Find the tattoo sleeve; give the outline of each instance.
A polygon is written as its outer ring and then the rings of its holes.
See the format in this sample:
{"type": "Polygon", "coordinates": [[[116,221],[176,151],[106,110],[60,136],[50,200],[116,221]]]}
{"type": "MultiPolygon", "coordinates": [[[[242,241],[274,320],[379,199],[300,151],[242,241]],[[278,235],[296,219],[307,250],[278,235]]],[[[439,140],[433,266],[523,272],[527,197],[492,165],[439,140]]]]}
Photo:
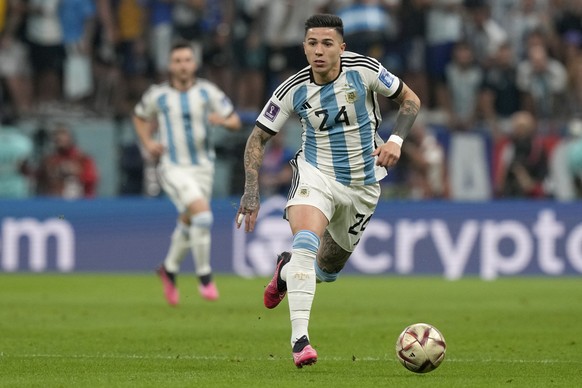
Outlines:
{"type": "Polygon", "coordinates": [[[320,268],[327,273],[339,273],[345,265],[351,254],[340,247],[333,239],[328,231],[326,230],[321,240],[320,247],[317,256],[317,261],[320,268]]]}
{"type": "Polygon", "coordinates": [[[408,88],[406,92],[401,94],[395,101],[400,104],[400,107],[397,116],[395,125],[392,134],[399,136],[403,139],[406,138],[420,110],[420,103],[417,96],[408,88]]]}
{"type": "Polygon", "coordinates": [[[243,198],[241,201],[242,208],[249,210],[254,210],[258,209],[260,201],[259,190],[259,171],[261,167],[264,155],[266,143],[272,136],[261,129],[255,126],[247,141],[244,156],[245,178],[245,185],[243,198]]]}

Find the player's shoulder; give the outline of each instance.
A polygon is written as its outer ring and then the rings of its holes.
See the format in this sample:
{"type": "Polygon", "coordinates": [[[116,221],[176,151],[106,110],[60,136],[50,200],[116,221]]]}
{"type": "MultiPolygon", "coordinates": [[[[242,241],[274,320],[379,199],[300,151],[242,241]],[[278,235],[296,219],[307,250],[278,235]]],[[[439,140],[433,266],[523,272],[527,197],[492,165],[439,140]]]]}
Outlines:
{"type": "Polygon", "coordinates": [[[220,90],[220,88],[213,82],[205,78],[197,78],[196,81],[195,85],[199,88],[204,89],[220,90]]]}
{"type": "Polygon", "coordinates": [[[364,70],[368,70],[373,72],[378,73],[382,67],[380,63],[377,59],[364,55],[357,53],[349,51],[345,51],[341,56],[342,67],[348,69],[364,70]]]}
{"type": "Polygon", "coordinates": [[[144,96],[153,96],[161,94],[166,92],[170,90],[171,88],[168,82],[163,82],[161,83],[153,84],[148,87],[144,93],[144,96]]]}
{"type": "Polygon", "coordinates": [[[310,67],[311,66],[307,66],[295,74],[291,76],[281,83],[275,90],[273,94],[277,99],[281,100],[291,91],[304,84],[309,82],[311,78],[310,67]]]}

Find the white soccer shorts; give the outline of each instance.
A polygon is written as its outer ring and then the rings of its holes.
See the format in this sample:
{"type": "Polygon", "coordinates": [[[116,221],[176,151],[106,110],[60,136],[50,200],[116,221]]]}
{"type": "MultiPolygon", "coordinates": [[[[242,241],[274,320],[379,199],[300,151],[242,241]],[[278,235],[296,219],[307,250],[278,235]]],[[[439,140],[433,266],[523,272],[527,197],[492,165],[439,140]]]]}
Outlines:
{"type": "Polygon", "coordinates": [[[327,229],[334,241],[343,249],[349,252],[354,250],[360,238],[376,208],[380,195],[380,186],[378,182],[368,185],[346,186],[325,175],[302,158],[298,157],[291,163],[294,170],[294,179],[289,194],[286,208],[295,205],[309,205],[317,208],[330,220],[327,229]]]}
{"type": "Polygon", "coordinates": [[[204,199],[210,202],[212,191],[214,170],[214,166],[185,166],[165,164],[160,164],[157,169],[159,181],[164,191],[174,204],[180,213],[184,212],[192,202],[200,199],[204,199]]]}

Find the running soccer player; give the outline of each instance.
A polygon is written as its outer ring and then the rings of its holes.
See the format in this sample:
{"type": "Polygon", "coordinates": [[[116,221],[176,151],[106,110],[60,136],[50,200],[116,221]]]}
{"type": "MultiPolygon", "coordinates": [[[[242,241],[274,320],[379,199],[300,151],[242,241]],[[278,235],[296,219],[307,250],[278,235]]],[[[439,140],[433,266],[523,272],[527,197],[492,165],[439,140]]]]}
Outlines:
{"type": "Polygon", "coordinates": [[[245,173],[245,188],[236,217],[239,228],[244,219],[245,231],[250,232],[254,229],[260,205],[258,177],[266,142],[280,130],[290,114],[297,113],[303,125],[302,146],[291,164],[295,173],[284,213],[294,237],[291,252],[284,252],[278,257],[275,273],[264,293],[264,303],[267,308],[275,308],[288,293],[291,327],[291,344],[294,363],[299,368],[317,362],[317,352],[310,346],[308,330],[309,319],[317,281],[334,282],[355,247],[374,212],[380,196],[379,181],[387,175],[386,169],[396,164],[400,156],[402,143],[419,112],[420,102],[416,94],[397,77],[392,74],[373,58],[345,51],[342,19],[334,15],[318,14],[306,19],[305,28],[304,51],[309,65],[282,83],[275,91],[261,112],[247,141],[244,157],[245,173]],[[378,94],[390,98],[400,106],[392,134],[385,144],[377,134],[381,119],[377,98],[378,94]]]}
{"type": "Polygon", "coordinates": [[[177,208],[179,215],[166,258],[157,271],[162,281],[167,302],[175,306],[179,301],[179,294],[176,285],[176,277],[181,264],[189,249],[193,255],[196,273],[199,278],[199,291],[202,297],[208,300],[215,300],[220,296],[213,280],[210,262],[211,232],[213,220],[210,204],[211,192],[213,183],[215,152],[209,138],[213,126],[221,126],[234,132],[241,128],[241,122],[229,98],[213,84],[206,80],[197,78],[195,74],[197,66],[193,49],[189,43],[177,43],[170,49],[169,82],[151,86],[145,93],[135,108],[133,118],[134,127],[145,150],[154,158],[158,160],[157,171],[161,186],[177,208]],[[159,138],[153,137],[157,125],[159,138]]]}

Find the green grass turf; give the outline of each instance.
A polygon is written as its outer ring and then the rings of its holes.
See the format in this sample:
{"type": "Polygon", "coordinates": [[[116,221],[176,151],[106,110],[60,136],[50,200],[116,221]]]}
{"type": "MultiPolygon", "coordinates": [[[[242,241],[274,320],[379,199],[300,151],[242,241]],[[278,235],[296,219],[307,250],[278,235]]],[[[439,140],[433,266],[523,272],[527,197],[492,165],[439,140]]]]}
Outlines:
{"type": "Polygon", "coordinates": [[[165,305],[158,279],[151,275],[47,275],[3,274],[0,278],[0,387],[7,387],[305,387],[374,387],[378,386],[461,387],[573,387],[582,385],[582,281],[578,278],[539,278],[501,279],[492,283],[470,278],[451,282],[439,278],[342,276],[336,283],[319,285],[311,317],[310,332],[312,343],[320,355],[317,365],[297,370],[292,362],[289,345],[290,328],[287,303],[274,310],[266,310],[262,305],[262,290],[268,279],[245,279],[225,275],[216,277],[222,298],[216,303],[204,302],[197,294],[195,280],[191,274],[183,274],[179,280],[182,297],[181,306],[174,308],[165,305]],[[395,359],[394,342],[404,327],[413,322],[430,322],[442,331],[448,344],[446,360],[438,369],[428,374],[418,375],[404,369],[395,359]]]}

